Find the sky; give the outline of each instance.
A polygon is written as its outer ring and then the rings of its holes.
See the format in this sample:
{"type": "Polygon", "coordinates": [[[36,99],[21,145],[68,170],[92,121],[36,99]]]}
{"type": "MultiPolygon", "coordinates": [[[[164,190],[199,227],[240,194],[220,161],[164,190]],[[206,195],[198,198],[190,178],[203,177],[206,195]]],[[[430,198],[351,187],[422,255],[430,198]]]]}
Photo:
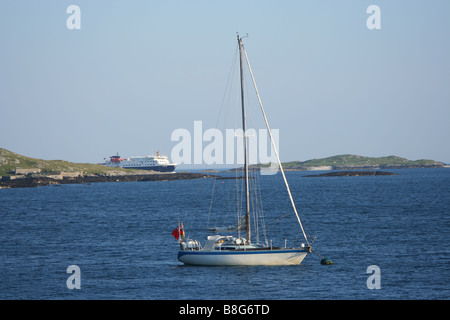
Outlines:
{"type": "Polygon", "coordinates": [[[373,157],[396,155],[413,160],[430,159],[450,163],[450,27],[449,22],[450,2],[446,0],[383,1],[379,0],[307,1],[224,0],[218,1],[183,0],[113,1],[12,1],[0,0],[0,147],[27,156],[50,160],[97,163],[118,152],[123,157],[152,154],[157,151],[169,156],[178,142],[171,139],[173,131],[183,128],[194,134],[194,121],[202,121],[203,130],[215,127],[221,110],[236,49],[236,32],[249,35],[244,40],[271,128],[279,129],[279,148],[282,161],[306,160],[342,154],[354,154],[373,157]],[[373,14],[365,12],[371,4],[379,7],[379,29],[368,29],[367,22],[373,14]],[[80,7],[80,29],[68,29],[67,21],[74,23],[70,4],[80,7]]]}

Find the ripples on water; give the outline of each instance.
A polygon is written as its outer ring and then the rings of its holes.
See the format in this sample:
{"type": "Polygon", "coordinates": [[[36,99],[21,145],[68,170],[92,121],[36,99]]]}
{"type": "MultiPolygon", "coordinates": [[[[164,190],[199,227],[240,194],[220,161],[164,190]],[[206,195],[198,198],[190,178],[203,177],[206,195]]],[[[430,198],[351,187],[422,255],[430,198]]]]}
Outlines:
{"type": "MultiPolygon", "coordinates": [[[[70,185],[0,190],[0,299],[316,299],[450,299],[449,243],[450,235],[450,169],[405,169],[396,171],[398,176],[303,178],[304,172],[287,172],[288,179],[307,232],[316,237],[315,248],[321,255],[330,257],[334,262],[334,266],[322,266],[318,255],[311,253],[300,266],[268,267],[193,267],[181,265],[177,260],[178,245],[171,233],[181,218],[189,235],[204,242],[206,235],[203,229],[208,220],[212,180],[206,179],[187,181],[102,183],[86,185],[70,185]],[[68,266],[75,264],[81,268],[81,290],[69,290],[66,285],[68,266]],[[381,273],[381,289],[368,290],[366,268],[371,265],[379,265],[381,273]]],[[[268,232],[276,245],[283,246],[285,237],[289,244],[302,242],[300,231],[294,215],[275,220],[290,211],[290,204],[279,176],[261,176],[260,181],[268,232]]],[[[230,197],[229,188],[236,184],[235,180],[216,180],[217,201],[230,197]]],[[[229,211],[228,205],[223,204],[214,210],[229,211]]]]}

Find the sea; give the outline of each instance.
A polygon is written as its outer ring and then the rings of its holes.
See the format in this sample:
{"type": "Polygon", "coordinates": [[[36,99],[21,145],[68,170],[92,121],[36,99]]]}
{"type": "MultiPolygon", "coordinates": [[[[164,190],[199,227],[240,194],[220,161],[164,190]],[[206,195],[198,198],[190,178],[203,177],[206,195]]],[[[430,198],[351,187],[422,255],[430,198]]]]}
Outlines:
{"type": "MultiPolygon", "coordinates": [[[[450,168],[385,170],[398,174],[388,176],[304,177],[312,172],[285,172],[306,233],[314,249],[299,266],[250,266],[228,267],[186,266],[177,260],[179,245],[172,232],[182,221],[187,237],[205,242],[207,235],[206,226],[221,221],[213,216],[231,216],[237,205],[220,202],[233,197],[231,190],[242,185],[242,179],[218,179],[206,178],[193,180],[97,183],[0,190],[0,300],[174,300],[180,301],[209,300],[418,300],[448,300],[450,296],[450,168]],[[324,256],[332,260],[333,265],[321,265],[324,256]]],[[[305,241],[285,190],[283,181],[279,173],[257,177],[268,241],[275,246],[298,245],[305,241]]]]}

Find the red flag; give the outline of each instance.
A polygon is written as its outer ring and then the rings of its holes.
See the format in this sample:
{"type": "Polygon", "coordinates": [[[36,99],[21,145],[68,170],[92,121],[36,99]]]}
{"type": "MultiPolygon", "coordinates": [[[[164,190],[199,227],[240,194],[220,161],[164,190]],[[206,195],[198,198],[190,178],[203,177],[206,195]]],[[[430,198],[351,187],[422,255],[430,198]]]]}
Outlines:
{"type": "Polygon", "coordinates": [[[178,241],[179,237],[179,227],[177,227],[177,229],[176,227],[172,233],[172,234],[178,241]]]}
{"type": "Polygon", "coordinates": [[[173,232],[172,233],[173,236],[178,240],[180,236],[180,235],[184,236],[184,232],[182,228],[183,227],[178,226],[180,227],[175,228],[173,232]]]}

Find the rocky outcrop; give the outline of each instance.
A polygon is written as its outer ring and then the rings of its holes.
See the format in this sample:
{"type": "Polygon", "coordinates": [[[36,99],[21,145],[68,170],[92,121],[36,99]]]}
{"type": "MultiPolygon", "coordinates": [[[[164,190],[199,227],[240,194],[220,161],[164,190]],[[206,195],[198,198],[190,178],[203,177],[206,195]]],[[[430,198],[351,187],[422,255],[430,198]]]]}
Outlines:
{"type": "Polygon", "coordinates": [[[19,179],[11,179],[11,177],[3,177],[0,181],[0,188],[18,188],[44,186],[58,184],[80,184],[85,183],[108,182],[144,181],[163,181],[178,180],[195,179],[212,177],[213,176],[201,173],[179,172],[181,173],[164,173],[142,174],[115,174],[75,176],[71,177],[64,176],[61,178],[55,178],[48,176],[41,175],[39,176],[24,176],[19,179]]]}
{"type": "Polygon", "coordinates": [[[397,175],[397,174],[389,172],[379,171],[340,171],[336,172],[330,172],[317,175],[307,175],[303,177],[335,177],[354,176],[371,176],[392,175],[397,175]]]}

